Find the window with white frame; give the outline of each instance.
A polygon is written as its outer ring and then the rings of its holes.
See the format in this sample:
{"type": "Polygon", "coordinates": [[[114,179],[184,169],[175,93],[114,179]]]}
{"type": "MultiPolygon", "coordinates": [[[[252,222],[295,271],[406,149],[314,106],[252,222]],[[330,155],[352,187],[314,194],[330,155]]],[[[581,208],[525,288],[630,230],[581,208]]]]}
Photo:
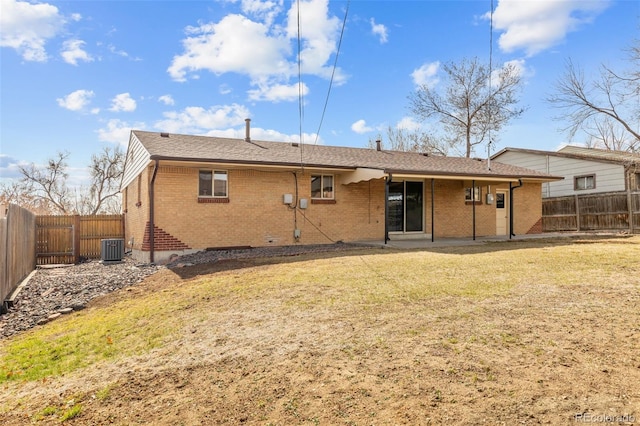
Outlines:
{"type": "Polygon", "coordinates": [[[311,175],[311,199],[334,199],[334,180],[333,175],[311,175]]]}
{"type": "Polygon", "coordinates": [[[595,189],[596,185],[595,184],[595,174],[590,175],[578,176],[574,177],[574,190],[582,190],[595,189]]]}
{"type": "Polygon", "coordinates": [[[199,197],[220,197],[224,198],[228,197],[228,176],[226,171],[199,170],[199,186],[198,193],[199,197]]]}
{"type": "Polygon", "coordinates": [[[481,199],[481,191],[480,187],[476,186],[476,187],[472,189],[471,187],[465,188],[465,202],[479,202],[481,199]]]}

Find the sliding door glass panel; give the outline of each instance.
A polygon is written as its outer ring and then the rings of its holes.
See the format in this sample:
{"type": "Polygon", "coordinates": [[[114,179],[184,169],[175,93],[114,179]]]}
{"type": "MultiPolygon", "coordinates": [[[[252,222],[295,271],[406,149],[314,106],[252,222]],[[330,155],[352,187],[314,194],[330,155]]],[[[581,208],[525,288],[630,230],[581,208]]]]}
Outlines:
{"type": "Polygon", "coordinates": [[[405,192],[406,216],[406,231],[410,232],[423,231],[423,182],[406,182],[405,192]]]}
{"type": "Polygon", "coordinates": [[[388,206],[389,222],[388,221],[389,231],[404,231],[404,182],[392,182],[389,185],[388,206]]]}

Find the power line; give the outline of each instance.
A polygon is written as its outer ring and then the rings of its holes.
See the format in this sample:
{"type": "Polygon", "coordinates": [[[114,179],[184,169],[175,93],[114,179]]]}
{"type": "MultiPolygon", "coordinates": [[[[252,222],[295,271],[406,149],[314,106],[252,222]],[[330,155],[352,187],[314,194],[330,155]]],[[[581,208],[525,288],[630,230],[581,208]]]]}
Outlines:
{"type": "Polygon", "coordinates": [[[347,3],[341,31],[338,45],[333,66],[333,68],[325,102],[322,113],[315,139],[314,144],[317,144],[320,132],[322,126],[328,103],[333,83],[339,55],[340,51],[347,19],[350,4],[350,0],[347,3]]]}

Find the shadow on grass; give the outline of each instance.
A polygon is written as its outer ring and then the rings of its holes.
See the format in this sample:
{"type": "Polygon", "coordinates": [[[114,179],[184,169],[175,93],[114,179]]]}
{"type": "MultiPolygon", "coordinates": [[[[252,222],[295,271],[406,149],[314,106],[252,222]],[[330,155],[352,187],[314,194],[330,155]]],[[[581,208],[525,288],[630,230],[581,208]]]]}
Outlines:
{"type": "Polygon", "coordinates": [[[319,259],[327,259],[360,256],[372,256],[385,255],[393,253],[418,253],[422,252],[426,255],[432,253],[458,255],[470,255],[497,252],[539,248],[603,243],[612,244],[640,244],[640,237],[631,235],[619,234],[621,235],[590,235],[545,237],[517,240],[495,241],[488,241],[478,244],[431,247],[411,248],[384,247],[378,246],[362,246],[351,244],[328,244],[319,251],[291,254],[259,255],[246,257],[247,250],[242,250],[244,258],[233,258],[233,250],[221,251],[225,258],[217,258],[215,249],[210,252],[211,262],[189,265],[189,255],[178,260],[178,264],[182,263],[186,266],[170,266],[169,269],[183,280],[187,280],[206,275],[258,266],[293,263],[319,259]]]}

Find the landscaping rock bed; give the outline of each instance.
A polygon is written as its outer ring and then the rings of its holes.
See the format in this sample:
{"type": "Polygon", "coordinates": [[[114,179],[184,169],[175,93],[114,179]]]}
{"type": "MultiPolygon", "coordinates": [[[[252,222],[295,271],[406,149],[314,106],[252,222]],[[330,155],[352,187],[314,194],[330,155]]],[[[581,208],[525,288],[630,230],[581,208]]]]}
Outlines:
{"type": "Polygon", "coordinates": [[[351,244],[336,243],[323,245],[293,246],[258,248],[235,250],[214,250],[198,252],[173,259],[165,266],[138,264],[128,257],[122,263],[104,264],[96,260],[74,265],[62,265],[55,267],[39,267],[20,292],[9,312],[0,316],[0,339],[7,337],[55,319],[65,314],[84,308],[89,301],[95,298],[137,283],[163,267],[178,268],[200,264],[211,263],[225,259],[243,259],[265,257],[292,256],[308,253],[315,253],[355,249],[363,247],[351,244]]]}
{"type": "Polygon", "coordinates": [[[154,266],[137,264],[129,258],[120,263],[104,264],[98,261],[91,261],[75,265],[62,265],[54,267],[39,267],[19,293],[14,305],[6,314],[0,315],[0,339],[55,319],[60,316],[76,310],[83,309],[90,300],[141,281],[147,276],[153,274],[158,268],[154,266]]]}

